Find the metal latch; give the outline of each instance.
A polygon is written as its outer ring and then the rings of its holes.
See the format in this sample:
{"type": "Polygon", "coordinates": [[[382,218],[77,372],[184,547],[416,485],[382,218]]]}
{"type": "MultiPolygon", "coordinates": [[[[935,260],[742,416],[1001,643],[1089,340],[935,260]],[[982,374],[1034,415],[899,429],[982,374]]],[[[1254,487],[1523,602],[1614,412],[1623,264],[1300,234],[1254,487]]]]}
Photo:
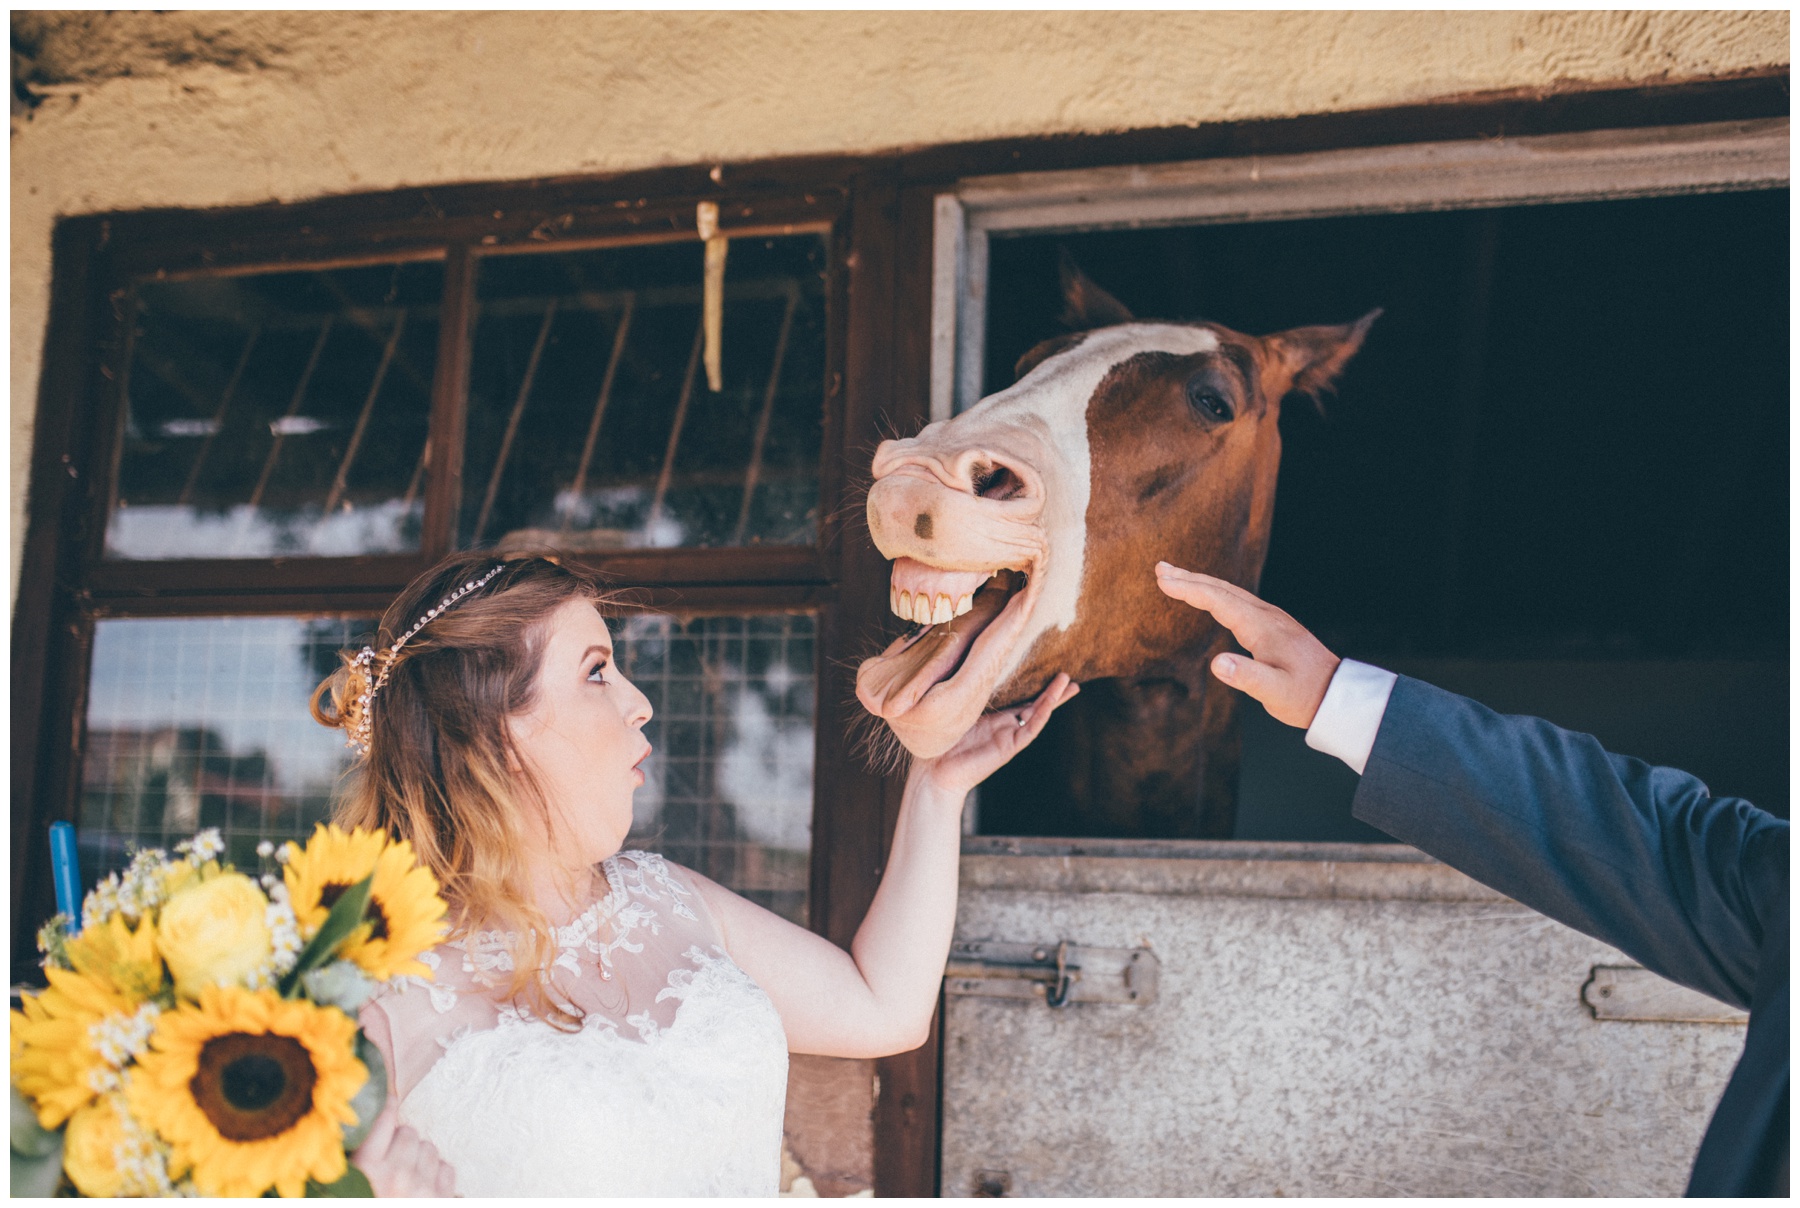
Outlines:
{"type": "Polygon", "coordinates": [[[1608,1021],[1746,1024],[1748,1013],[1665,979],[1643,968],[1634,966],[1594,966],[1581,992],[1582,999],[1597,1020],[1608,1021]]]}
{"type": "Polygon", "coordinates": [[[1160,961],[1148,948],[1110,948],[1079,946],[1069,942],[1038,944],[980,940],[953,942],[944,984],[947,994],[1039,1000],[1056,1009],[1075,1003],[1111,1003],[1142,1005],[1156,1001],[1160,961]]]}

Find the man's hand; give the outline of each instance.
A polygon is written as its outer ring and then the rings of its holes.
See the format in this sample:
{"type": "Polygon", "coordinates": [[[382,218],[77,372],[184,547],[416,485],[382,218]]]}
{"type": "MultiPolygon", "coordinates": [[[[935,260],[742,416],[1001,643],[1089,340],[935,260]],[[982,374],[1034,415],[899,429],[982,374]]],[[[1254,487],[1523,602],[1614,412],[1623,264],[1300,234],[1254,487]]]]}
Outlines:
{"type": "Polygon", "coordinates": [[[1340,660],[1288,614],[1243,589],[1219,579],[1159,562],[1156,567],[1158,585],[1166,595],[1208,612],[1229,631],[1252,658],[1224,652],[1213,659],[1211,669],[1223,681],[1259,701],[1275,719],[1303,729],[1311,726],[1340,660]]]}

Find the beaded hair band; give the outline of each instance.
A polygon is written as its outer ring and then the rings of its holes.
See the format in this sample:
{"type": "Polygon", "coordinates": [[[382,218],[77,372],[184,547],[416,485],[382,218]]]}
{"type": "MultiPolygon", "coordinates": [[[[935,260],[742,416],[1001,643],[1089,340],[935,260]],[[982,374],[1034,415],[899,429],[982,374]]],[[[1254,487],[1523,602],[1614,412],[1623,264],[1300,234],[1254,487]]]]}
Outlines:
{"type": "Polygon", "coordinates": [[[366,687],[354,700],[347,714],[348,744],[365,757],[369,752],[372,736],[372,701],[387,681],[392,668],[405,644],[430,622],[446,611],[459,600],[483,586],[504,570],[505,563],[496,565],[481,578],[467,581],[420,617],[415,624],[386,649],[378,653],[367,645],[351,660],[351,664],[361,670],[366,687]],[[372,681],[368,677],[377,659],[382,665],[372,681]]]}

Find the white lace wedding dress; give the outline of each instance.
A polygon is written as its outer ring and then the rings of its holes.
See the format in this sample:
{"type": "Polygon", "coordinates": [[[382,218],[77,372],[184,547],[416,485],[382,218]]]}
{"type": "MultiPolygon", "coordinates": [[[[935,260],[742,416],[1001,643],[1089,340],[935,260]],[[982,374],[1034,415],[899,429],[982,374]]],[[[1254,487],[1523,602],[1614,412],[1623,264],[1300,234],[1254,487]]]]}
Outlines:
{"type": "Polygon", "coordinates": [[[778,1189],[788,1047],[780,1019],[766,995],[724,952],[718,926],[682,871],[653,854],[627,851],[602,864],[609,892],[557,933],[554,985],[585,1013],[578,1030],[564,1031],[491,993],[512,969],[508,934],[485,931],[427,953],[435,979],[403,978],[364,1008],[364,1026],[387,1057],[401,1122],[419,1130],[456,1169],[458,1193],[467,1196],[774,1195],[778,1189]]]}

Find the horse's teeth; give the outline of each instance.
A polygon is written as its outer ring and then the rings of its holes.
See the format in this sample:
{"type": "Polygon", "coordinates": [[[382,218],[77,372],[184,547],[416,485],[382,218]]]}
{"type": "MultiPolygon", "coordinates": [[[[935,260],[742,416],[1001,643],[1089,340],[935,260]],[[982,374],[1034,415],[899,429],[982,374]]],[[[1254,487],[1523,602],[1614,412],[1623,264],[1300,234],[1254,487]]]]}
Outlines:
{"type": "MultiPolygon", "coordinates": [[[[914,592],[900,588],[890,581],[889,588],[889,607],[891,612],[904,620],[921,625],[942,625],[972,611],[975,591],[965,592],[959,596],[922,590],[914,592]]],[[[998,570],[989,576],[998,575],[998,570]]]]}

